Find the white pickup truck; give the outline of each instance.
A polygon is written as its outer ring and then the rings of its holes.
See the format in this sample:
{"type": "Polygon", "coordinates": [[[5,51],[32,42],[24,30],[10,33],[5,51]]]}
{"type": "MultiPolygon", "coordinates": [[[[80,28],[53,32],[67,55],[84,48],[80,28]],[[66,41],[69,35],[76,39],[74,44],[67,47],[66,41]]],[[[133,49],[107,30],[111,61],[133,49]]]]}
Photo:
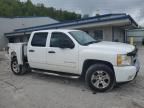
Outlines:
{"type": "Polygon", "coordinates": [[[32,32],[28,43],[13,43],[9,44],[9,54],[11,62],[11,68],[14,74],[21,75],[32,70],[46,71],[52,73],[63,75],[80,77],[85,79],[85,81],[89,87],[93,90],[101,92],[108,90],[113,88],[116,83],[121,82],[127,82],[133,80],[136,76],[139,69],[139,63],[137,59],[137,49],[132,45],[127,44],[123,43],[115,42],[97,41],[90,36],[84,32],[79,30],[63,30],[57,29],[55,30],[44,30],[32,32]]]}

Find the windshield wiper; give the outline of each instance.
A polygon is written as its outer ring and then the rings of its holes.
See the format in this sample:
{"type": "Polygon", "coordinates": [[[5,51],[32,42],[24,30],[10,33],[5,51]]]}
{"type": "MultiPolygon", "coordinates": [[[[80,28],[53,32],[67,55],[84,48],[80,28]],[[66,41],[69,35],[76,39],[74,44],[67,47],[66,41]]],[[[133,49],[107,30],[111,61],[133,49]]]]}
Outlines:
{"type": "Polygon", "coordinates": [[[86,43],[83,45],[87,45],[100,42],[101,41],[91,41],[86,43]]]}

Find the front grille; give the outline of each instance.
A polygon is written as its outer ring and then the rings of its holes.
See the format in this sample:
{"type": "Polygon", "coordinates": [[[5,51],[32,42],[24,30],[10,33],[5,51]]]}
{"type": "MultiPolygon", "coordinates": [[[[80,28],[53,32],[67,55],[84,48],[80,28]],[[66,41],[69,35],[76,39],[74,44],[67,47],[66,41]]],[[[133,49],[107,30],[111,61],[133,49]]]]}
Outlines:
{"type": "Polygon", "coordinates": [[[138,51],[138,49],[136,47],[133,51],[127,54],[129,56],[136,56],[136,55],[138,51]]]}
{"type": "Polygon", "coordinates": [[[132,57],[132,65],[135,65],[137,59],[137,55],[138,49],[136,48],[131,52],[127,54],[127,55],[132,57]]]}
{"type": "Polygon", "coordinates": [[[133,62],[134,65],[136,63],[136,59],[134,59],[133,62]]]}

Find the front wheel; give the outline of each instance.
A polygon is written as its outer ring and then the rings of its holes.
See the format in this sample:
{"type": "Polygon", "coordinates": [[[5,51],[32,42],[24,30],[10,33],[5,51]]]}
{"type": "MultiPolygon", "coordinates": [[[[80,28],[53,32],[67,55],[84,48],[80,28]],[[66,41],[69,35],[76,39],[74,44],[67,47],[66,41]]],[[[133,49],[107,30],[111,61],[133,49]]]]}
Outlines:
{"type": "Polygon", "coordinates": [[[85,78],[86,82],[91,89],[95,91],[103,92],[113,88],[115,84],[115,76],[113,70],[108,66],[104,64],[95,64],[91,66],[90,66],[88,70],[87,71],[86,76],[85,78]]]}

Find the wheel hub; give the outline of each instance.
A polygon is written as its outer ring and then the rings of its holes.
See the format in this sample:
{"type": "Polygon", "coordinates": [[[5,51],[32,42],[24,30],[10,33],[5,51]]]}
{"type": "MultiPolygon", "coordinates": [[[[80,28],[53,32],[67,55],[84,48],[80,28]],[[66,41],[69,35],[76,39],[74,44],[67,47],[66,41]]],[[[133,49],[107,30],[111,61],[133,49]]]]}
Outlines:
{"type": "Polygon", "coordinates": [[[17,62],[15,62],[17,61],[13,62],[12,66],[13,70],[17,73],[19,72],[19,67],[17,62]]]}
{"type": "Polygon", "coordinates": [[[110,83],[110,77],[108,73],[104,71],[97,71],[95,72],[94,72],[91,78],[91,81],[93,85],[97,88],[106,88],[110,83]]]}

